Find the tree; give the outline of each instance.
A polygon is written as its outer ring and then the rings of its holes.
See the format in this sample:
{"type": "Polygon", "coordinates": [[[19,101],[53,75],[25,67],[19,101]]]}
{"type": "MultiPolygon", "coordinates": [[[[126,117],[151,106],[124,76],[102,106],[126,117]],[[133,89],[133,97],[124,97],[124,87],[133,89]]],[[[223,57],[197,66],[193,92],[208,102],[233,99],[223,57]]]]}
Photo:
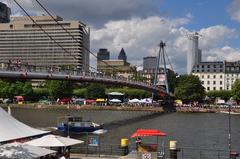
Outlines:
{"type": "Polygon", "coordinates": [[[74,86],[72,82],[70,81],[59,81],[49,80],[51,81],[46,81],[45,87],[48,89],[49,94],[52,99],[55,99],[63,97],[71,97],[72,95],[73,90],[74,86]]]}
{"type": "Polygon", "coordinates": [[[240,99],[240,80],[236,80],[232,86],[232,95],[233,99],[239,101],[240,99]]]}
{"type": "Polygon", "coordinates": [[[177,80],[177,85],[175,89],[175,93],[177,98],[181,99],[182,101],[186,103],[187,102],[198,101],[202,101],[202,100],[205,96],[205,90],[201,83],[200,79],[196,76],[192,75],[181,75],[177,80]]]}
{"type": "Polygon", "coordinates": [[[211,98],[215,98],[214,99],[218,97],[220,97],[220,98],[225,100],[226,101],[230,99],[232,94],[233,93],[229,90],[219,90],[215,91],[211,91],[207,92],[207,96],[211,98]]]}
{"type": "Polygon", "coordinates": [[[85,97],[90,99],[103,98],[105,97],[105,86],[101,85],[102,84],[93,83],[91,84],[87,87],[86,88],[86,93],[85,97]]]}

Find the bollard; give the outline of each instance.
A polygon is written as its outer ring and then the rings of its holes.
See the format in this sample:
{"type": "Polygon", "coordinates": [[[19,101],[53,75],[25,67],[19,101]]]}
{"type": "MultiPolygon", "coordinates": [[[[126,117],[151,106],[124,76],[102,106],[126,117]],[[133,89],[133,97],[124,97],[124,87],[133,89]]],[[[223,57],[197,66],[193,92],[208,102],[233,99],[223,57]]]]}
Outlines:
{"type": "Polygon", "coordinates": [[[128,150],[128,139],[123,138],[122,140],[121,138],[121,147],[123,150],[123,155],[127,155],[129,151],[128,150]]]}
{"type": "Polygon", "coordinates": [[[236,159],[239,155],[237,152],[231,151],[230,152],[230,159],[236,159]]]}
{"type": "Polygon", "coordinates": [[[169,144],[170,158],[171,159],[177,159],[177,153],[179,150],[177,148],[177,141],[170,141],[169,144]]]}

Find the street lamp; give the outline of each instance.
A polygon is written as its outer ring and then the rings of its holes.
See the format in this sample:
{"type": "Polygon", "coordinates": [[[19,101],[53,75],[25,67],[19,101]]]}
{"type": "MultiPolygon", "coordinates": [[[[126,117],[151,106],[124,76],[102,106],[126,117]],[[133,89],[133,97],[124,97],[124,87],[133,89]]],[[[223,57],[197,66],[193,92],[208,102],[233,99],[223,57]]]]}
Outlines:
{"type": "Polygon", "coordinates": [[[231,104],[228,104],[228,141],[229,155],[231,159],[231,104]]]}

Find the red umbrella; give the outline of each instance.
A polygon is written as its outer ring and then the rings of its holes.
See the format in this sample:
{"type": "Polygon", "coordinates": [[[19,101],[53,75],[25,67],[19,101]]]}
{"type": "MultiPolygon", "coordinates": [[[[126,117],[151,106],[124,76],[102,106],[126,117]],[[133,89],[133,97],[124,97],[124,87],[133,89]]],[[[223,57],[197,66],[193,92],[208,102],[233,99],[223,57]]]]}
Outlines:
{"type": "Polygon", "coordinates": [[[137,137],[150,136],[166,136],[167,134],[163,132],[159,131],[161,130],[151,129],[138,129],[135,133],[131,135],[131,138],[137,137]]]}

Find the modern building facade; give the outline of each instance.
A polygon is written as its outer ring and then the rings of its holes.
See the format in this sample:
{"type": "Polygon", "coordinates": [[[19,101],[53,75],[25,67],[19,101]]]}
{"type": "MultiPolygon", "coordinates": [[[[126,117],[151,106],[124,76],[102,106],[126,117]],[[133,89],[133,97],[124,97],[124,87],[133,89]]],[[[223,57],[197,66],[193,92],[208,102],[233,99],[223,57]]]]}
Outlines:
{"type": "Polygon", "coordinates": [[[217,90],[231,90],[232,88],[232,86],[237,79],[240,79],[240,61],[233,62],[221,61],[223,62],[218,61],[220,62],[202,62],[197,65],[194,66],[192,74],[195,75],[197,75],[201,81],[203,86],[205,87],[206,91],[217,90]]]}
{"type": "Polygon", "coordinates": [[[10,17],[11,11],[9,7],[7,7],[7,5],[3,3],[0,2],[0,23],[9,23],[10,21],[10,17]]]}
{"type": "Polygon", "coordinates": [[[126,62],[127,61],[127,57],[125,52],[123,48],[122,48],[118,56],[118,60],[122,60],[126,62]]]}
{"type": "Polygon", "coordinates": [[[157,62],[157,57],[155,56],[147,56],[149,57],[144,57],[143,60],[143,70],[151,70],[156,68],[157,62]]]}
{"type": "Polygon", "coordinates": [[[196,31],[196,33],[189,35],[189,39],[191,42],[191,51],[188,52],[187,57],[187,73],[190,74],[192,73],[193,67],[201,62],[202,54],[201,50],[199,48],[199,35],[196,31]]]}
{"type": "Polygon", "coordinates": [[[0,55],[1,57],[0,62],[7,62],[10,60],[21,61],[21,63],[25,63],[36,66],[57,67],[68,66],[66,67],[76,68],[80,70],[89,71],[89,52],[88,52],[90,45],[89,39],[90,35],[90,29],[84,24],[78,21],[63,21],[62,17],[54,16],[54,17],[69,33],[64,30],[49,16],[34,16],[32,17],[57,43],[52,40],[40,29],[38,25],[34,24],[28,17],[22,16],[24,17],[11,17],[10,23],[0,24],[0,55]],[[60,48],[61,45],[64,49],[60,48]]]}
{"type": "Polygon", "coordinates": [[[107,49],[103,48],[99,49],[99,50],[97,54],[97,58],[98,62],[100,60],[109,60],[110,58],[110,53],[107,49]]]}

